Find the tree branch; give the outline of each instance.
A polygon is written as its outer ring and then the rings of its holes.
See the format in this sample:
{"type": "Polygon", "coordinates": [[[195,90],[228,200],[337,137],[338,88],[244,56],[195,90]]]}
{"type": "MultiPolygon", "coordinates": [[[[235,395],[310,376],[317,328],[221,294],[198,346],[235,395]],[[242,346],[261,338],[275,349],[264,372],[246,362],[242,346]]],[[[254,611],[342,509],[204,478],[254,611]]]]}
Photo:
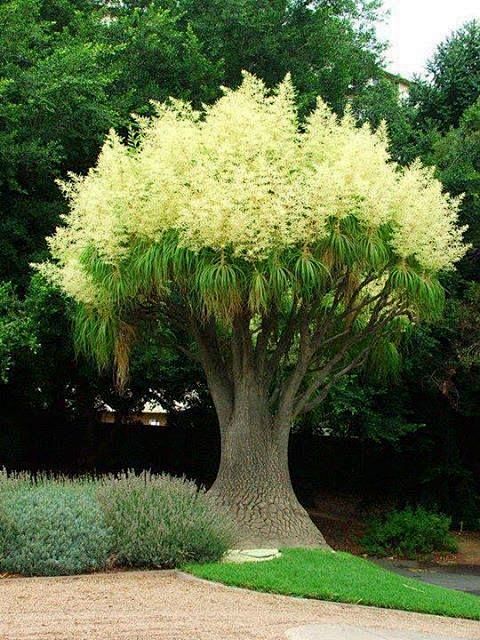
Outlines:
{"type": "Polygon", "coordinates": [[[231,417],[233,410],[234,396],[233,391],[232,376],[227,367],[218,344],[217,335],[215,330],[214,321],[210,320],[203,323],[191,315],[190,324],[192,334],[199,348],[199,357],[207,379],[207,383],[211,393],[217,412],[221,429],[224,429],[231,417]]]}

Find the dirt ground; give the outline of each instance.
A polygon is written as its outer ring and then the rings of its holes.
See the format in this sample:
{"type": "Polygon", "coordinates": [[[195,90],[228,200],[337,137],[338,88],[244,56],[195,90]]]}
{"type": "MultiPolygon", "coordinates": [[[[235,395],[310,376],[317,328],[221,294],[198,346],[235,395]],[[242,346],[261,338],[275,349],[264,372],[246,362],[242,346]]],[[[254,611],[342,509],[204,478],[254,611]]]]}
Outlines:
{"type": "MultiPolygon", "coordinates": [[[[317,494],[307,509],[312,519],[324,535],[331,547],[337,550],[346,551],[356,555],[364,555],[365,552],[359,541],[366,531],[366,520],[378,511],[388,511],[393,505],[379,503],[378,509],[366,508],[362,503],[360,496],[334,493],[327,491],[317,491],[317,494]]],[[[472,532],[453,532],[458,544],[458,553],[436,553],[430,561],[440,565],[456,565],[474,567],[480,567],[480,531],[472,532]]]]}
{"type": "Polygon", "coordinates": [[[458,554],[456,554],[455,562],[463,565],[480,566],[480,532],[469,532],[457,533],[455,534],[458,544],[458,554]]]}
{"type": "Polygon", "coordinates": [[[141,572],[134,571],[61,578],[9,578],[0,580],[0,640],[9,640],[203,640],[285,640],[287,629],[313,623],[346,624],[378,630],[394,630],[436,634],[447,639],[480,640],[480,623],[358,606],[304,600],[234,589],[163,571],[141,572]]]}

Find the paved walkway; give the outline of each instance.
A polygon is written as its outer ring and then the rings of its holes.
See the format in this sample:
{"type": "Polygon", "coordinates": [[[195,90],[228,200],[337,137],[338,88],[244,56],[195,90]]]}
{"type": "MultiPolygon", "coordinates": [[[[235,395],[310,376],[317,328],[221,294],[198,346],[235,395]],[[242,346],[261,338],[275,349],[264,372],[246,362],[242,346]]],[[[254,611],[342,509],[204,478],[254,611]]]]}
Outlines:
{"type": "Polygon", "coordinates": [[[480,566],[468,565],[445,565],[423,566],[414,561],[397,560],[393,561],[386,559],[375,560],[376,564],[401,575],[407,576],[425,582],[452,589],[474,594],[480,596],[480,566]]]}
{"type": "Polygon", "coordinates": [[[0,640],[280,640],[314,640],[376,640],[384,638],[404,640],[449,639],[480,640],[480,623],[351,605],[313,601],[256,593],[204,582],[170,572],[142,572],[134,571],[59,578],[16,578],[0,580],[0,640]]]}

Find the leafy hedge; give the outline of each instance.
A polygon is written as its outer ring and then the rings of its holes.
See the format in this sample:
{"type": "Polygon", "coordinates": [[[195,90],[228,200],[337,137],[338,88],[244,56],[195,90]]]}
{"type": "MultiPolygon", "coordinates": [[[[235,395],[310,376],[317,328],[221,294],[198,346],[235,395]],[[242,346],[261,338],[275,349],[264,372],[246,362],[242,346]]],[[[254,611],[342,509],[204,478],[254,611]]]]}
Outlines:
{"type": "Polygon", "coordinates": [[[455,539],[450,533],[451,519],[445,515],[429,511],[420,507],[415,509],[407,508],[401,511],[392,511],[383,518],[373,520],[362,540],[362,544],[369,553],[376,556],[397,556],[414,559],[420,556],[426,556],[436,551],[457,551],[457,544],[455,539]]]}
{"type": "Polygon", "coordinates": [[[211,561],[219,559],[231,545],[233,529],[227,520],[198,489],[194,483],[182,479],[145,474],[141,476],[126,475],[117,479],[111,478],[101,481],[97,494],[108,526],[112,533],[117,562],[122,565],[141,567],[173,567],[188,561],[211,561]]]}
{"type": "Polygon", "coordinates": [[[96,479],[32,478],[27,475],[8,476],[0,471],[0,571],[30,575],[65,575],[101,570],[108,566],[173,567],[185,561],[195,562],[218,560],[231,545],[233,528],[208,497],[191,482],[166,476],[124,474],[120,477],[107,476],[96,479]]]}
{"type": "Polygon", "coordinates": [[[103,515],[93,495],[56,483],[35,488],[13,492],[2,505],[0,513],[0,566],[3,571],[28,575],[58,575],[73,574],[102,569],[106,566],[111,548],[110,535],[104,523],[103,515]]]}

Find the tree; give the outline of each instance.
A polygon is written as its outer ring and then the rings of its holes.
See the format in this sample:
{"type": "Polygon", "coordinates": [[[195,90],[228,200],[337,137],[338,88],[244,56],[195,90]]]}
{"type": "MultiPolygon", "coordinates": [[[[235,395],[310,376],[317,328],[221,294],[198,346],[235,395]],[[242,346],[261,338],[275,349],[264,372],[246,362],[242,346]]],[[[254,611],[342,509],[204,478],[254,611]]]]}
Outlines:
{"type": "Polygon", "coordinates": [[[53,232],[65,205],[53,180],[69,171],[84,172],[93,163],[110,127],[128,129],[131,111],[142,112],[149,109],[149,99],[163,100],[172,95],[200,104],[211,99],[220,81],[216,63],[210,63],[201,52],[201,45],[189,30],[178,26],[178,18],[157,6],[144,11],[119,12],[114,21],[105,19],[106,5],[92,0],[8,0],[0,4],[0,29],[3,35],[0,46],[0,230],[4,239],[0,251],[0,278],[14,282],[24,293],[30,276],[29,262],[40,259],[45,250],[45,237],[53,232]]]}
{"type": "Polygon", "coordinates": [[[179,327],[190,332],[191,344],[184,352],[202,364],[218,416],[222,441],[221,466],[211,492],[235,515],[243,544],[323,544],[323,540],[292,492],[288,469],[288,437],[294,419],[321,404],[333,382],[373,357],[396,361],[395,337],[409,321],[434,316],[441,308],[442,290],[435,275],[463,256],[462,231],[456,227],[456,202],[445,197],[431,171],[416,163],[404,171],[389,161],[385,131],[371,132],[368,125],[358,129],[349,113],[339,122],[321,100],[300,134],[295,108],[293,87],[288,77],[270,97],[261,81],[247,74],[239,90],[229,91],[202,116],[181,101],[159,106],[156,118],[139,120],[140,131],[125,145],[111,132],[94,169],[64,185],[70,201],[70,213],[49,244],[58,265],[43,267],[78,303],[75,333],[78,347],[104,366],[114,359],[120,384],[127,379],[129,352],[140,321],[179,327]]]}
{"type": "Polygon", "coordinates": [[[376,0],[230,0],[182,0],[171,3],[171,10],[179,12],[185,25],[190,25],[192,30],[203,44],[209,58],[223,63],[222,83],[228,87],[238,86],[244,69],[262,78],[270,88],[280,82],[287,72],[291,72],[297,89],[299,110],[303,114],[314,108],[317,95],[321,95],[334,110],[339,112],[344,108],[347,97],[357,92],[373,77],[378,75],[383,47],[376,38],[375,26],[381,3],[376,0]]]}
{"type": "Polygon", "coordinates": [[[412,102],[417,105],[419,110],[418,119],[420,124],[427,128],[434,126],[438,127],[442,132],[448,131],[451,126],[457,127],[464,111],[475,102],[480,93],[480,23],[477,19],[466,24],[440,44],[432,59],[427,63],[427,70],[430,76],[428,81],[419,81],[413,84],[411,94],[412,102]]]}
{"type": "Polygon", "coordinates": [[[478,52],[480,44],[478,20],[465,25],[442,43],[429,63],[427,80],[412,83],[409,108],[413,135],[413,151],[427,165],[436,166],[435,175],[442,183],[444,189],[454,196],[463,195],[459,213],[460,223],[469,225],[465,239],[473,245],[458,265],[456,272],[443,277],[442,282],[448,292],[445,319],[438,325],[414,329],[409,348],[404,352],[402,382],[407,406],[426,427],[403,441],[405,478],[410,477],[410,492],[403,487],[401,497],[406,493],[447,512],[458,522],[478,524],[478,496],[479,484],[478,452],[473,445],[479,415],[478,394],[479,381],[477,357],[478,332],[474,329],[478,300],[475,282],[479,281],[479,227],[478,223],[479,183],[479,105],[480,69],[478,52]]]}
{"type": "Polygon", "coordinates": [[[400,97],[397,84],[389,77],[385,77],[364,87],[352,100],[352,106],[359,123],[368,122],[375,129],[386,122],[390,144],[389,151],[392,158],[401,165],[410,164],[418,155],[418,134],[413,125],[416,113],[412,105],[400,97]]]}
{"type": "Polygon", "coordinates": [[[81,38],[78,32],[81,18],[87,23],[87,17],[80,12],[91,2],[72,1],[10,0],[0,5],[0,26],[3,36],[0,45],[0,230],[4,239],[0,252],[0,277],[13,282],[25,291],[29,275],[29,263],[45,252],[45,237],[54,230],[64,204],[53,180],[69,168],[76,171],[85,170],[93,162],[109,127],[119,125],[120,121],[113,109],[107,93],[115,76],[109,68],[111,50],[81,38]]]}
{"type": "Polygon", "coordinates": [[[218,58],[206,56],[204,43],[198,39],[188,22],[183,22],[177,11],[169,11],[167,2],[158,0],[143,6],[131,6],[127,1],[109,8],[111,19],[103,23],[99,38],[104,44],[114,47],[115,53],[113,65],[117,72],[117,80],[112,89],[112,96],[122,114],[128,115],[132,112],[151,112],[150,100],[164,101],[171,95],[189,101],[199,107],[205,102],[211,102],[218,94],[218,86],[221,81],[221,63],[218,58]]]}
{"type": "Polygon", "coordinates": [[[470,263],[470,276],[474,279],[478,279],[478,264],[473,265],[477,268],[477,275],[472,274],[472,258],[474,263],[478,263],[478,249],[480,242],[480,223],[478,219],[478,214],[480,203],[480,97],[472,105],[467,108],[462,116],[458,128],[450,129],[444,136],[439,136],[434,140],[430,154],[426,157],[426,161],[437,166],[437,176],[448,191],[454,195],[462,195],[461,218],[463,223],[468,224],[469,229],[467,237],[474,247],[473,252],[467,256],[465,262],[470,263]]]}
{"type": "Polygon", "coordinates": [[[38,342],[32,323],[24,306],[15,294],[15,291],[10,283],[0,283],[0,382],[5,383],[8,379],[9,372],[19,353],[31,355],[38,347],[38,342]]]}

